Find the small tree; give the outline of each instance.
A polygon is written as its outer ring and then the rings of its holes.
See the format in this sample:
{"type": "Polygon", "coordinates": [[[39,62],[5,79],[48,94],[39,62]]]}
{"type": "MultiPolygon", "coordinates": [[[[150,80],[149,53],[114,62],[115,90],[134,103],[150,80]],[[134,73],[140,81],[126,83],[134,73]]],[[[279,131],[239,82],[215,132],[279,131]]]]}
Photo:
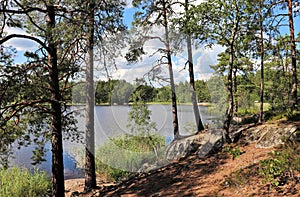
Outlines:
{"type": "Polygon", "coordinates": [[[169,73],[169,81],[171,88],[172,113],[173,119],[173,131],[175,140],[180,136],[179,131],[178,119],[177,110],[177,104],[174,78],[172,60],[172,54],[170,34],[170,23],[169,19],[172,13],[173,13],[172,6],[175,2],[171,0],[159,0],[155,1],[139,0],[134,0],[132,3],[134,7],[140,8],[142,10],[135,12],[135,21],[136,29],[142,29],[142,35],[140,35],[139,42],[132,42],[134,43],[131,50],[127,55],[127,60],[133,62],[138,60],[138,57],[144,54],[143,47],[146,41],[156,39],[160,41],[164,46],[164,48],[160,48],[156,51],[163,53],[162,57],[158,60],[157,69],[152,69],[156,74],[152,75],[154,78],[162,65],[166,65],[169,73]],[[150,29],[155,26],[161,28],[162,28],[164,32],[163,36],[157,35],[153,36],[150,29]]]}
{"type": "Polygon", "coordinates": [[[131,110],[129,113],[129,117],[128,119],[129,123],[126,127],[130,128],[132,134],[134,135],[138,135],[146,138],[147,140],[150,144],[149,145],[153,147],[153,150],[158,158],[157,149],[155,146],[156,141],[155,143],[151,137],[154,133],[153,132],[157,131],[156,124],[156,123],[151,121],[151,112],[146,104],[145,98],[147,98],[147,92],[143,91],[143,85],[141,84],[137,81],[137,87],[136,89],[131,96],[132,106],[131,110]]]}

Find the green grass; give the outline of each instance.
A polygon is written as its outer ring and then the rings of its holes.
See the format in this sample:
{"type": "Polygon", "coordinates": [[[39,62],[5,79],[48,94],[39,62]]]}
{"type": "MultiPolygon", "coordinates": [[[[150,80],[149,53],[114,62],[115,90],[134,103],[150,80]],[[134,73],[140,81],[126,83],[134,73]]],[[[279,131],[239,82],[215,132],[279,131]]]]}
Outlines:
{"type": "Polygon", "coordinates": [[[32,173],[30,173],[26,168],[20,169],[16,167],[12,167],[14,168],[6,169],[0,169],[0,196],[3,197],[35,197],[46,196],[51,190],[51,183],[45,172],[40,172],[36,170],[32,173]]]}
{"type": "Polygon", "coordinates": [[[110,139],[106,144],[98,147],[96,151],[96,171],[100,174],[104,175],[108,180],[116,181],[127,177],[133,172],[137,172],[141,168],[142,164],[147,163],[155,163],[163,157],[165,141],[164,137],[155,134],[151,135],[151,138],[143,136],[139,134],[135,136],[126,135],[110,139]]]}
{"type": "MultiPolygon", "coordinates": [[[[247,108],[241,108],[241,106],[238,110],[238,115],[241,116],[249,115],[258,114],[260,111],[260,103],[253,103],[255,104],[251,107],[247,108]]],[[[263,106],[264,111],[268,111],[271,107],[272,106],[268,103],[264,103],[263,106]]]]}

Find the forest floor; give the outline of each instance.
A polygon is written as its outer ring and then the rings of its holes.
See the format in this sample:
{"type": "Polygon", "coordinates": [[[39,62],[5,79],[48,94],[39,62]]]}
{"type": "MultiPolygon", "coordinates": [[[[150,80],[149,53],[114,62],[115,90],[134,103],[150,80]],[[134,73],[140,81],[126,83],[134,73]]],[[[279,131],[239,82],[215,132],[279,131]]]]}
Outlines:
{"type": "MultiPolygon", "coordinates": [[[[84,197],[89,196],[120,196],[124,197],[139,196],[195,196],[199,197],[210,196],[228,196],[232,197],[249,196],[267,196],[271,197],[280,196],[290,196],[294,197],[299,196],[300,188],[299,179],[300,175],[296,173],[297,181],[290,184],[286,184],[280,187],[276,187],[271,184],[264,183],[263,179],[258,172],[259,165],[260,161],[269,157],[269,153],[275,148],[256,149],[254,143],[241,142],[233,146],[238,147],[242,154],[235,158],[227,151],[223,150],[216,154],[207,158],[203,159],[198,158],[197,155],[191,155],[185,158],[181,158],[159,169],[146,173],[135,176],[117,185],[115,183],[103,182],[104,178],[100,176],[98,182],[99,189],[90,192],[86,194],[75,195],[84,197]]],[[[84,179],[71,179],[65,181],[66,196],[70,196],[73,191],[83,192],[84,179]]]]}

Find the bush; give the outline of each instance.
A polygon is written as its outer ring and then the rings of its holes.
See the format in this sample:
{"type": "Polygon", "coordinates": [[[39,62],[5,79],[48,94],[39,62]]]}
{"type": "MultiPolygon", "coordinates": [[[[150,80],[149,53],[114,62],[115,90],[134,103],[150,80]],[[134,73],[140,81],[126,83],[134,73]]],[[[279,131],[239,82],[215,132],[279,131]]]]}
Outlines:
{"type": "Polygon", "coordinates": [[[0,196],[19,197],[36,197],[45,196],[50,192],[51,188],[51,183],[45,172],[39,172],[38,170],[34,170],[34,172],[30,174],[29,170],[25,169],[26,168],[21,169],[14,167],[15,168],[7,169],[0,169],[0,196]]]}
{"type": "Polygon", "coordinates": [[[132,172],[137,172],[141,167],[145,163],[154,163],[160,160],[163,156],[163,150],[165,143],[164,137],[153,134],[147,137],[141,134],[134,135],[127,135],[115,138],[110,139],[106,144],[97,148],[96,153],[96,169],[98,173],[105,175],[108,179],[113,180],[118,180],[127,177],[132,172]]]}
{"type": "Polygon", "coordinates": [[[264,182],[268,182],[275,186],[284,185],[287,181],[288,179],[292,179],[294,176],[294,172],[298,172],[299,174],[300,164],[300,151],[299,144],[298,144],[294,142],[287,142],[287,143],[277,150],[270,153],[271,157],[270,159],[262,160],[260,163],[260,172],[263,176],[264,178],[264,182]]]}
{"type": "Polygon", "coordinates": [[[224,152],[227,152],[231,155],[233,160],[236,158],[237,158],[241,155],[245,153],[244,151],[240,150],[240,149],[237,145],[235,148],[231,146],[226,146],[224,150],[226,151],[224,152]]]}

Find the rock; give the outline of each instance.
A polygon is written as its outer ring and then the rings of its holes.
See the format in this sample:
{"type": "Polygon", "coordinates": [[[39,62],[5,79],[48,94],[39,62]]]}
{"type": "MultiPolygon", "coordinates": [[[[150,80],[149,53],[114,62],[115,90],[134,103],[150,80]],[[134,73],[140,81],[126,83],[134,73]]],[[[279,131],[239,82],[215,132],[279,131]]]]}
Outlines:
{"type": "Polygon", "coordinates": [[[255,142],[260,139],[260,138],[262,135],[264,131],[267,127],[267,125],[259,125],[255,127],[253,127],[243,131],[243,137],[245,140],[246,141],[250,143],[255,142]]]}
{"type": "Polygon", "coordinates": [[[209,129],[211,130],[206,130],[206,132],[205,133],[201,133],[172,141],[170,145],[167,147],[166,154],[166,159],[170,161],[176,159],[180,157],[185,157],[192,153],[196,152],[199,157],[204,157],[221,148],[223,144],[222,132],[224,131],[220,130],[215,130],[209,129]]]}
{"type": "Polygon", "coordinates": [[[230,130],[229,136],[233,143],[237,142],[240,138],[242,136],[243,132],[257,125],[253,123],[251,124],[250,124],[239,126],[232,127],[230,130]]]}
{"type": "Polygon", "coordinates": [[[197,142],[202,140],[203,139],[205,134],[203,133],[199,133],[199,134],[186,137],[182,137],[179,139],[173,140],[168,146],[166,150],[166,159],[170,161],[171,161],[180,157],[186,157],[189,153],[193,151],[195,152],[200,145],[197,142]]]}
{"type": "Polygon", "coordinates": [[[152,170],[154,170],[160,167],[161,166],[159,166],[155,164],[144,163],[140,169],[139,168],[138,173],[148,172],[152,170]]]}
{"type": "Polygon", "coordinates": [[[212,133],[212,132],[207,134],[202,142],[206,142],[199,147],[197,151],[197,155],[201,158],[202,158],[217,152],[221,149],[224,143],[224,142],[221,131],[220,133],[212,133]]]}
{"type": "MultiPolygon", "coordinates": [[[[293,124],[285,124],[280,126],[272,124],[263,124],[259,125],[253,124],[247,124],[249,125],[239,126],[235,127],[230,130],[230,137],[233,142],[237,142],[241,137],[245,141],[249,143],[256,143],[256,148],[268,148],[283,144],[286,139],[300,140],[300,133],[297,127],[293,124]]],[[[166,159],[170,161],[177,159],[181,157],[186,157],[192,153],[196,153],[200,158],[205,157],[214,153],[221,149],[224,143],[222,135],[225,132],[222,130],[216,130],[210,129],[205,131],[205,133],[198,133],[200,134],[180,138],[171,142],[166,151],[166,159]]]]}
{"type": "Polygon", "coordinates": [[[295,132],[299,129],[296,126],[292,125],[288,125],[285,127],[275,127],[271,125],[269,125],[265,127],[263,132],[256,145],[257,148],[269,148],[282,144],[287,140],[295,140],[297,137],[297,133],[295,132]]]}

